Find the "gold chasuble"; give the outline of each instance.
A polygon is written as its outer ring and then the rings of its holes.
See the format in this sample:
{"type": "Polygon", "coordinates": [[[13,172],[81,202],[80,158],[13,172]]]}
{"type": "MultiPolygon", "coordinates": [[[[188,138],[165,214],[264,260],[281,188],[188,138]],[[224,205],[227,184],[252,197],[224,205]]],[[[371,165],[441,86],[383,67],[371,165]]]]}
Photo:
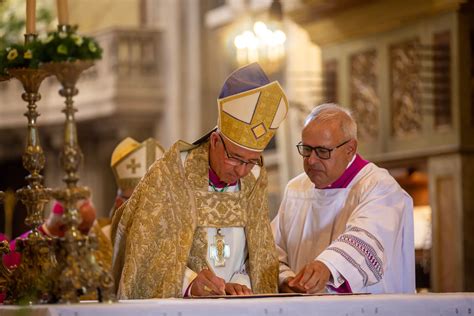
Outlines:
{"type": "Polygon", "coordinates": [[[257,294],[266,293],[276,293],[278,286],[278,261],[268,217],[266,170],[262,167],[258,180],[251,174],[241,179],[240,192],[210,192],[208,188],[208,179],[209,165],[208,158],[209,142],[194,147],[179,140],[154,164],[135,190],[131,198],[116,213],[113,219],[112,234],[114,245],[114,257],[113,270],[119,299],[181,297],[184,274],[186,266],[197,272],[206,267],[207,248],[206,227],[244,227],[249,255],[248,269],[253,292],[257,294]],[[183,167],[181,159],[181,151],[189,151],[183,167]]]}

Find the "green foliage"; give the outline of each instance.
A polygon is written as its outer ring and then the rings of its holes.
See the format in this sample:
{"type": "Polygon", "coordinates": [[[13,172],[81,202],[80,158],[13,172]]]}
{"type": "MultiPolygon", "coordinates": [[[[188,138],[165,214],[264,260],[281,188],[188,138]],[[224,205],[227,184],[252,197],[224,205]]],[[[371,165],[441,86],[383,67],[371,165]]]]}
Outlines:
{"type": "MultiPolygon", "coordinates": [[[[4,50],[0,51],[0,78],[3,77],[7,76],[7,74],[5,70],[5,66],[3,61],[5,52],[3,51],[4,50]]],[[[1,78],[0,80],[1,82],[1,78]]]]}
{"type": "Polygon", "coordinates": [[[100,59],[102,55],[102,49],[93,38],[79,35],[73,30],[69,32],[50,32],[46,38],[41,41],[44,46],[42,50],[41,61],[44,62],[50,62],[84,60],[93,60],[100,59]]]}
{"type": "Polygon", "coordinates": [[[73,31],[67,32],[50,32],[46,38],[40,41],[38,40],[26,45],[20,44],[13,44],[0,51],[0,75],[5,75],[8,68],[37,68],[41,63],[54,62],[84,60],[93,60],[100,59],[102,55],[102,49],[92,37],[80,36],[73,31]]]}
{"type": "MultiPolygon", "coordinates": [[[[13,5],[14,1],[6,1],[0,0],[0,76],[6,76],[8,68],[37,68],[41,63],[66,61],[85,60],[93,60],[100,59],[102,55],[102,49],[93,38],[79,35],[76,33],[77,27],[67,32],[49,32],[47,37],[41,40],[36,41],[27,45],[19,44],[12,44],[23,42],[23,34],[25,30],[25,19],[13,5]]],[[[51,29],[54,18],[50,7],[40,7],[37,11],[36,25],[39,32],[44,34],[46,29],[51,29]]],[[[20,5],[24,7],[24,1],[20,5]]]]}
{"type": "Polygon", "coordinates": [[[40,42],[34,42],[26,45],[18,44],[14,44],[7,47],[7,48],[0,52],[0,74],[5,75],[5,70],[11,68],[38,68],[41,61],[42,52],[43,46],[40,42]]]}

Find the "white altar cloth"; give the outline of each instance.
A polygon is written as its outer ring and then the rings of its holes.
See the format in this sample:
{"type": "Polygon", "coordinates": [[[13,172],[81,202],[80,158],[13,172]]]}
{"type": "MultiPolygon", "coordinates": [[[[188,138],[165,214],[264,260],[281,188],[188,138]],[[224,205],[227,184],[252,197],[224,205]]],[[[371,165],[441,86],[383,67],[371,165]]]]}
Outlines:
{"type": "Polygon", "coordinates": [[[240,315],[269,315],[284,316],[313,315],[348,316],[391,315],[395,316],[406,315],[420,316],[427,315],[433,315],[474,316],[474,293],[451,293],[447,294],[386,295],[322,296],[278,297],[226,299],[163,299],[131,300],[110,304],[101,304],[93,302],[85,302],[77,304],[36,305],[27,307],[9,306],[0,306],[0,316],[11,316],[25,315],[38,316],[81,316],[92,315],[115,316],[140,316],[144,315],[165,316],[178,316],[223,315],[227,316],[240,315]]]}

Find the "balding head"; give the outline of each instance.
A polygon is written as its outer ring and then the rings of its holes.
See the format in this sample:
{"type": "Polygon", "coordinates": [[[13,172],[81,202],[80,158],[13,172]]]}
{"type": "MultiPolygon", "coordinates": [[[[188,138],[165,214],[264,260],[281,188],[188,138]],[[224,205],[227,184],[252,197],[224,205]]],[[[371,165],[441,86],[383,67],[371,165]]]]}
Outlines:
{"type": "Polygon", "coordinates": [[[315,107],[311,112],[305,119],[304,128],[311,122],[316,120],[320,123],[331,121],[337,123],[342,132],[344,137],[348,139],[353,139],[357,140],[357,125],[355,121],[352,116],[351,112],[347,109],[336,104],[332,103],[327,103],[315,107]]]}
{"type": "Polygon", "coordinates": [[[305,172],[317,188],[321,189],[330,185],[342,175],[349,163],[355,155],[357,148],[357,129],[356,124],[349,111],[335,104],[324,104],[315,108],[306,119],[304,127],[302,131],[302,140],[298,148],[303,158],[305,172]]]}

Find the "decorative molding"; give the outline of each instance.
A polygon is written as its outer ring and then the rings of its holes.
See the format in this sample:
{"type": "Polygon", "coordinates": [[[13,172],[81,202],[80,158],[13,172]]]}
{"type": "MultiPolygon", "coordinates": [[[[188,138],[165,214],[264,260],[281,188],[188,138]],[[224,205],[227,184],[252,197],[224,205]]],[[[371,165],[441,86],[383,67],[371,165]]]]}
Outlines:
{"type": "Polygon", "coordinates": [[[319,45],[324,45],[338,43],[352,39],[374,35],[393,30],[405,26],[409,23],[417,21],[424,17],[428,17],[459,10],[460,6],[467,1],[461,0],[435,0],[411,1],[408,5],[407,1],[391,0],[375,1],[365,0],[333,0],[329,1],[319,0],[307,0],[299,7],[287,13],[292,19],[308,31],[313,42],[319,45]]]}
{"type": "Polygon", "coordinates": [[[333,0],[329,1],[323,0],[302,0],[303,5],[302,5],[289,13],[290,17],[296,22],[300,24],[305,24],[310,23],[314,21],[333,16],[340,12],[345,11],[354,7],[359,7],[364,5],[368,3],[374,2],[376,0],[333,0]]]}

